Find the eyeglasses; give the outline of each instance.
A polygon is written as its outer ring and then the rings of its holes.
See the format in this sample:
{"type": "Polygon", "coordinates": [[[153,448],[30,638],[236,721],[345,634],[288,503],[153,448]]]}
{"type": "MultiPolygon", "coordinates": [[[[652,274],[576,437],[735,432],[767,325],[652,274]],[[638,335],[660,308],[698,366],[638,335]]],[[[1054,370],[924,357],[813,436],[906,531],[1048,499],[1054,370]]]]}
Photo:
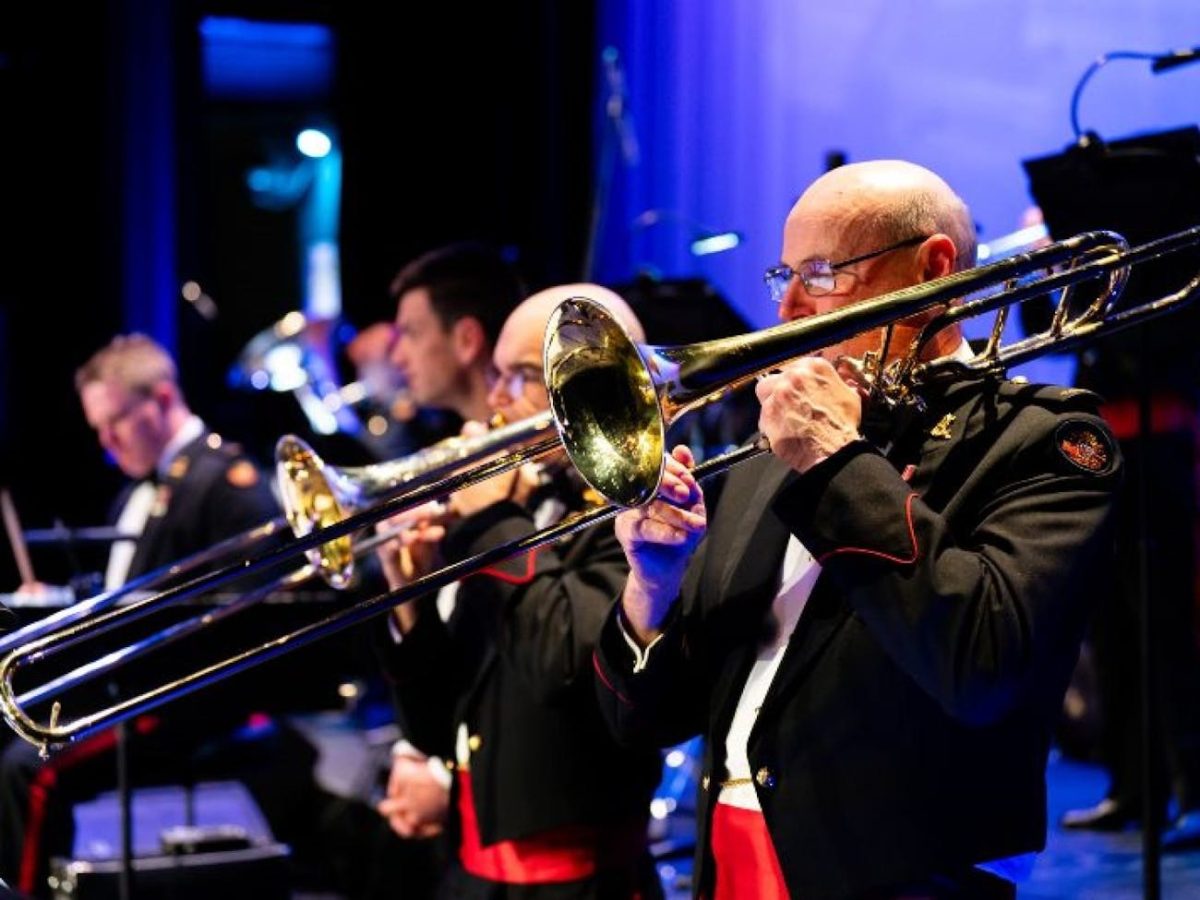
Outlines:
{"type": "Polygon", "coordinates": [[[149,393],[134,393],[121,408],[115,411],[102,422],[98,423],[96,427],[97,432],[104,430],[111,431],[117,427],[148,401],[153,399],[149,393]]]}
{"type": "Polygon", "coordinates": [[[763,275],[773,302],[781,303],[794,276],[799,278],[810,296],[822,296],[830,294],[835,290],[838,270],[901,249],[916,245],[928,239],[929,235],[918,235],[870,252],[837,262],[832,262],[826,259],[811,259],[800,262],[797,270],[785,264],[770,268],[763,275]]]}
{"type": "Polygon", "coordinates": [[[542,384],[543,376],[542,366],[531,364],[519,364],[506,373],[495,370],[489,371],[489,386],[491,390],[501,389],[507,396],[515,398],[521,395],[528,383],[542,384]]]}

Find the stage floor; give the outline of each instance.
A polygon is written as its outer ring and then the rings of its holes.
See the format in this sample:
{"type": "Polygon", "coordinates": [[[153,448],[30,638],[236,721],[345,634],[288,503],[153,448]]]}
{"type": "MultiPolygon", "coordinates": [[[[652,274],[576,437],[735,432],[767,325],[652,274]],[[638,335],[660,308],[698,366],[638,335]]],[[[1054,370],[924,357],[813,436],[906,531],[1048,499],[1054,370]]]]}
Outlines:
{"type": "MultiPolygon", "coordinates": [[[[1107,780],[1101,768],[1064,759],[1053,759],[1047,771],[1050,826],[1046,851],[1040,856],[1029,881],[1020,887],[1017,895],[1024,900],[1067,900],[1124,900],[1142,897],[1141,835],[1139,831],[1105,834],[1062,830],[1056,823],[1064,810],[1092,805],[1103,796],[1107,780]]],[[[1188,852],[1163,855],[1161,869],[1162,897],[1168,900],[1200,900],[1200,849],[1188,852]]]]}

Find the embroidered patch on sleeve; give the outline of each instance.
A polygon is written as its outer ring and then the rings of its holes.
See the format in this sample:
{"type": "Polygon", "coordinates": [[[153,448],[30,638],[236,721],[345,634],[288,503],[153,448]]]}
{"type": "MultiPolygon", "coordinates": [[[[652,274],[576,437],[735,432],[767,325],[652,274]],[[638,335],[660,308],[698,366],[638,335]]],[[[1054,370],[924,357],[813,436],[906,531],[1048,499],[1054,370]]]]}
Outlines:
{"type": "Polygon", "coordinates": [[[1056,433],[1056,445],[1062,456],[1075,467],[1084,471],[1095,474],[1101,474],[1110,470],[1113,464],[1114,456],[1113,447],[1106,433],[1093,423],[1080,421],[1068,421],[1059,426],[1056,433]]]}

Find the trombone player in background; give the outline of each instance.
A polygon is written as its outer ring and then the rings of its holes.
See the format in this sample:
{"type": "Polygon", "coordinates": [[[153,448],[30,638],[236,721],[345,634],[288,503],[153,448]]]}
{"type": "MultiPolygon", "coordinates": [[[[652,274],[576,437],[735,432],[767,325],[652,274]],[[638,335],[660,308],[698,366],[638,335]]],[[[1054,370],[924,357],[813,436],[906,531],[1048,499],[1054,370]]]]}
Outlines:
{"type": "MultiPolygon", "coordinates": [[[[706,735],[695,889],[708,898],[1011,898],[1046,838],[1045,768],[1051,733],[1078,650],[1095,589],[1111,553],[1110,517],[1121,470],[1120,454],[1089,393],[988,377],[923,391],[924,411],[903,420],[866,408],[851,359],[882,350],[896,358],[928,314],[897,324],[889,344],[872,331],[795,362],[759,381],[760,427],[773,452],[731,473],[711,520],[685,448],[676,449],[656,500],[618,515],[616,529],[632,570],[599,642],[597,691],[605,716],[623,743],[665,747],[697,733],[706,735]]],[[[973,266],[974,230],[968,209],[941,178],[916,164],[877,160],[835,169],[815,181],[794,205],[783,227],[782,263],[766,275],[783,321],[820,314],[973,266]]],[[[971,356],[956,325],[925,346],[923,359],[971,356]]]]}
{"type": "MultiPolygon", "coordinates": [[[[649,898],[662,895],[645,839],[649,805],[662,768],[656,749],[624,750],[611,738],[595,704],[592,656],[599,630],[626,575],[624,556],[608,522],[559,543],[516,558],[428,596],[398,607],[390,618],[384,653],[397,695],[402,729],[408,741],[396,749],[387,795],[379,810],[403,837],[421,837],[447,831],[452,859],[438,894],[448,898],[649,898]]],[[[591,496],[560,450],[553,457],[453,494],[445,518],[419,524],[404,535],[404,564],[394,545],[380,554],[393,589],[432,568],[438,555],[452,562],[540,529],[589,504],[591,496]]],[[[640,339],[642,329],[625,301],[609,290],[589,284],[556,287],[533,295],[516,308],[505,323],[496,346],[489,406],[508,422],[523,420],[550,407],[542,373],[542,338],[549,315],[564,298],[582,294],[602,303],[640,339]]]]}
{"type": "Polygon", "coordinates": [[[402,374],[417,407],[452,411],[463,420],[485,421],[489,415],[487,379],[491,364],[493,348],[506,317],[526,294],[516,270],[492,247],[474,242],[460,242],[433,249],[404,266],[394,279],[389,290],[397,305],[389,360],[402,374]]]}

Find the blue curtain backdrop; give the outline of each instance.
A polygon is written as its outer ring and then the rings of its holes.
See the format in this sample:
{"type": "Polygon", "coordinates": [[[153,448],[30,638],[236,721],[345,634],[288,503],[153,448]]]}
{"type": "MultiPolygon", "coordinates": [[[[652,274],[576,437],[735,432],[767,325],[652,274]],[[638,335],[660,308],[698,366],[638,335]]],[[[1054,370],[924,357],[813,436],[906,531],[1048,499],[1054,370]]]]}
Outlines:
{"type": "MultiPolygon", "coordinates": [[[[826,153],[840,150],[852,161],[898,156],[923,164],[942,174],[970,203],[984,241],[1013,232],[1031,203],[1021,160],[1059,152],[1074,139],[1068,111],[1073,87],[1090,63],[1103,53],[1121,50],[1159,52],[1200,45],[1200,4],[1193,0],[1014,0],[1006,2],[859,0],[837,3],[790,0],[601,0],[596,83],[606,91],[600,48],[616,47],[624,70],[626,123],[637,134],[636,163],[617,157],[596,256],[596,277],[618,282],[645,268],[670,277],[701,275],[710,279],[753,324],[773,324],[775,309],[765,295],[760,272],[778,259],[781,221],[800,190],[825,169],[826,153]],[[745,238],[736,250],[696,259],[687,245],[696,227],[668,217],[647,228],[633,225],[639,212],[660,208],[709,228],[740,230],[745,238]]],[[[1115,60],[1099,71],[1082,94],[1080,124],[1108,139],[1200,121],[1200,63],[1153,76],[1146,62],[1115,60]]],[[[602,107],[597,113],[597,140],[601,145],[614,130],[602,107]]],[[[1061,378],[1061,371],[1045,368],[1034,377],[1061,378]]]]}

